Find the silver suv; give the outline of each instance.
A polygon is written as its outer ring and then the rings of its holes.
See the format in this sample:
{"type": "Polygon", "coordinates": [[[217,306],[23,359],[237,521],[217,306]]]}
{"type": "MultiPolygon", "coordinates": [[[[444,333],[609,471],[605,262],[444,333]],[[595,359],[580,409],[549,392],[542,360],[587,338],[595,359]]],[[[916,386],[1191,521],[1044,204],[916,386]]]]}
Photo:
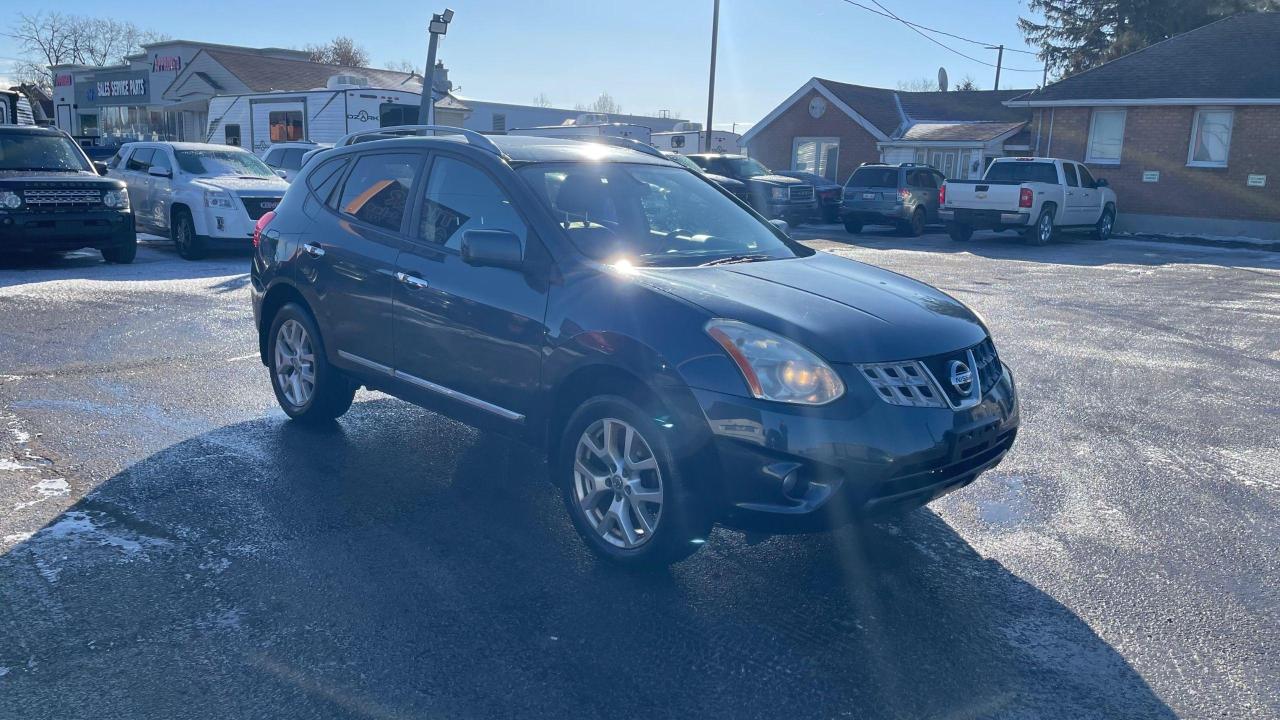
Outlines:
{"type": "Polygon", "coordinates": [[[840,218],[848,232],[856,234],[867,224],[895,225],[902,234],[913,237],[921,235],[926,224],[938,222],[938,192],[946,177],[930,166],[905,163],[899,165],[869,164],[859,167],[851,176],[844,188],[840,218]]]}

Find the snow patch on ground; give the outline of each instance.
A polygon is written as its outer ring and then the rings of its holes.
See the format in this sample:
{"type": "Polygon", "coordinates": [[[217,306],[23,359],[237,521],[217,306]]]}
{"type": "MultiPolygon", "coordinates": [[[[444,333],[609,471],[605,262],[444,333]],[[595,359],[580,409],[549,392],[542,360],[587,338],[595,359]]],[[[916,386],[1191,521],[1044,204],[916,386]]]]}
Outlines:
{"type": "Polygon", "coordinates": [[[172,544],[167,540],[134,532],[120,526],[104,513],[93,511],[69,511],[49,526],[32,535],[24,547],[33,554],[38,571],[50,582],[57,582],[61,574],[68,566],[104,560],[111,562],[149,561],[148,551],[168,547],[172,544]]]}
{"type": "Polygon", "coordinates": [[[27,470],[38,469],[33,465],[25,465],[20,463],[16,460],[11,458],[0,458],[0,471],[8,471],[27,470]]]}

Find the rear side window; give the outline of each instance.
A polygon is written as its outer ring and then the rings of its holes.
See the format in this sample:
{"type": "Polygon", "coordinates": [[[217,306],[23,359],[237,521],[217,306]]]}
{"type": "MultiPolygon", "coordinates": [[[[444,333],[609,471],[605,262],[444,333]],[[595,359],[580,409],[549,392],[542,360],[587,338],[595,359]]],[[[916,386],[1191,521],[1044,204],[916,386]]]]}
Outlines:
{"type": "Polygon", "coordinates": [[[991,164],[984,178],[989,181],[1004,182],[1039,182],[1053,184],[1059,182],[1054,164],[1045,162],[1010,161],[991,164]]]}
{"type": "Polygon", "coordinates": [[[126,169],[133,171],[146,172],[150,165],[152,157],[154,151],[150,148],[141,148],[133,150],[126,164],[126,169]]]}
{"type": "Polygon", "coordinates": [[[487,174],[470,164],[448,157],[440,157],[432,164],[427,180],[419,232],[421,238],[427,242],[455,249],[460,247],[462,236],[468,229],[509,230],[523,241],[526,233],[525,226],[506,195],[487,174]]]}
{"type": "Polygon", "coordinates": [[[357,160],[343,187],[339,203],[339,211],[356,219],[387,230],[398,231],[402,224],[412,183],[420,163],[420,157],[415,154],[388,154],[364,155],[357,160]]]}
{"type": "Polygon", "coordinates": [[[1067,185],[1071,187],[1078,187],[1079,183],[1075,165],[1070,163],[1064,163],[1063,167],[1067,185]]]}
{"type": "Polygon", "coordinates": [[[859,187],[883,187],[894,188],[898,187],[899,172],[897,168],[860,168],[854,172],[847,185],[859,187]]]}
{"type": "Polygon", "coordinates": [[[911,172],[911,185],[915,187],[929,189],[938,187],[935,176],[932,172],[921,170],[911,172]]]}
{"type": "Polygon", "coordinates": [[[348,159],[343,157],[330,160],[319,166],[308,177],[307,183],[318,199],[322,202],[328,203],[341,177],[343,169],[348,165],[348,159]]]}
{"type": "Polygon", "coordinates": [[[1083,164],[1078,166],[1080,180],[1083,187],[1093,188],[1096,186],[1096,182],[1088,169],[1083,164]]]}

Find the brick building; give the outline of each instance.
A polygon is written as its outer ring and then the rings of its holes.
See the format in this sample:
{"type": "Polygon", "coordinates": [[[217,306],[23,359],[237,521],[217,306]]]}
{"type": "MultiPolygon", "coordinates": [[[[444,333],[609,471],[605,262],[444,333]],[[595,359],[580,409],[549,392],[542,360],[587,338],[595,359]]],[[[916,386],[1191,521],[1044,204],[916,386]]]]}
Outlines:
{"type": "Polygon", "coordinates": [[[1006,106],[1031,112],[1030,142],[1035,155],[1069,158],[1087,163],[1097,177],[1106,178],[1118,195],[1117,230],[1179,234],[1234,235],[1280,239],[1280,13],[1250,13],[1223,19],[1007,101],[1006,106]]]}
{"type": "Polygon", "coordinates": [[[812,78],[746,133],[741,140],[750,155],[771,168],[811,171],[843,183],[862,162],[915,162],[932,165],[951,177],[967,178],[980,176],[988,162],[995,157],[1026,154],[1030,149],[1026,125],[1031,113],[1024,108],[1010,107],[1004,102],[1025,94],[1026,90],[996,91],[905,92],[812,78]]]}

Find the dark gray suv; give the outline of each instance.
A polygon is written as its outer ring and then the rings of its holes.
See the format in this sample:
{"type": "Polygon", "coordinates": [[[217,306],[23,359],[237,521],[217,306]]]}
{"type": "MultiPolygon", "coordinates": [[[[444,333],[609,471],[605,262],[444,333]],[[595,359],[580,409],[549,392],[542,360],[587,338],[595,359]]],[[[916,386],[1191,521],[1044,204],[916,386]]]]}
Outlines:
{"type": "Polygon", "coordinates": [[[938,223],[938,194],[945,177],[932,167],[913,164],[890,165],[882,164],[867,164],[858,168],[845,185],[840,215],[848,233],[860,233],[864,225],[873,224],[893,225],[904,235],[919,236],[927,224],[938,223]]]}
{"type": "Polygon", "coordinates": [[[258,221],[250,290],[262,358],[279,404],[297,422],[330,422],[348,409],[359,386],[377,389],[544,449],[574,526],[587,544],[604,557],[624,563],[668,563],[698,550],[714,522],[771,531],[816,529],[848,522],[865,511],[910,509],[970,483],[1002,460],[1014,441],[1020,419],[1014,384],[981,320],[956,299],[912,279],[798,244],[732,194],[699,174],[651,153],[566,139],[480,135],[452,128],[449,135],[378,140],[326,151],[304,167],[278,208],[258,221]]]}

